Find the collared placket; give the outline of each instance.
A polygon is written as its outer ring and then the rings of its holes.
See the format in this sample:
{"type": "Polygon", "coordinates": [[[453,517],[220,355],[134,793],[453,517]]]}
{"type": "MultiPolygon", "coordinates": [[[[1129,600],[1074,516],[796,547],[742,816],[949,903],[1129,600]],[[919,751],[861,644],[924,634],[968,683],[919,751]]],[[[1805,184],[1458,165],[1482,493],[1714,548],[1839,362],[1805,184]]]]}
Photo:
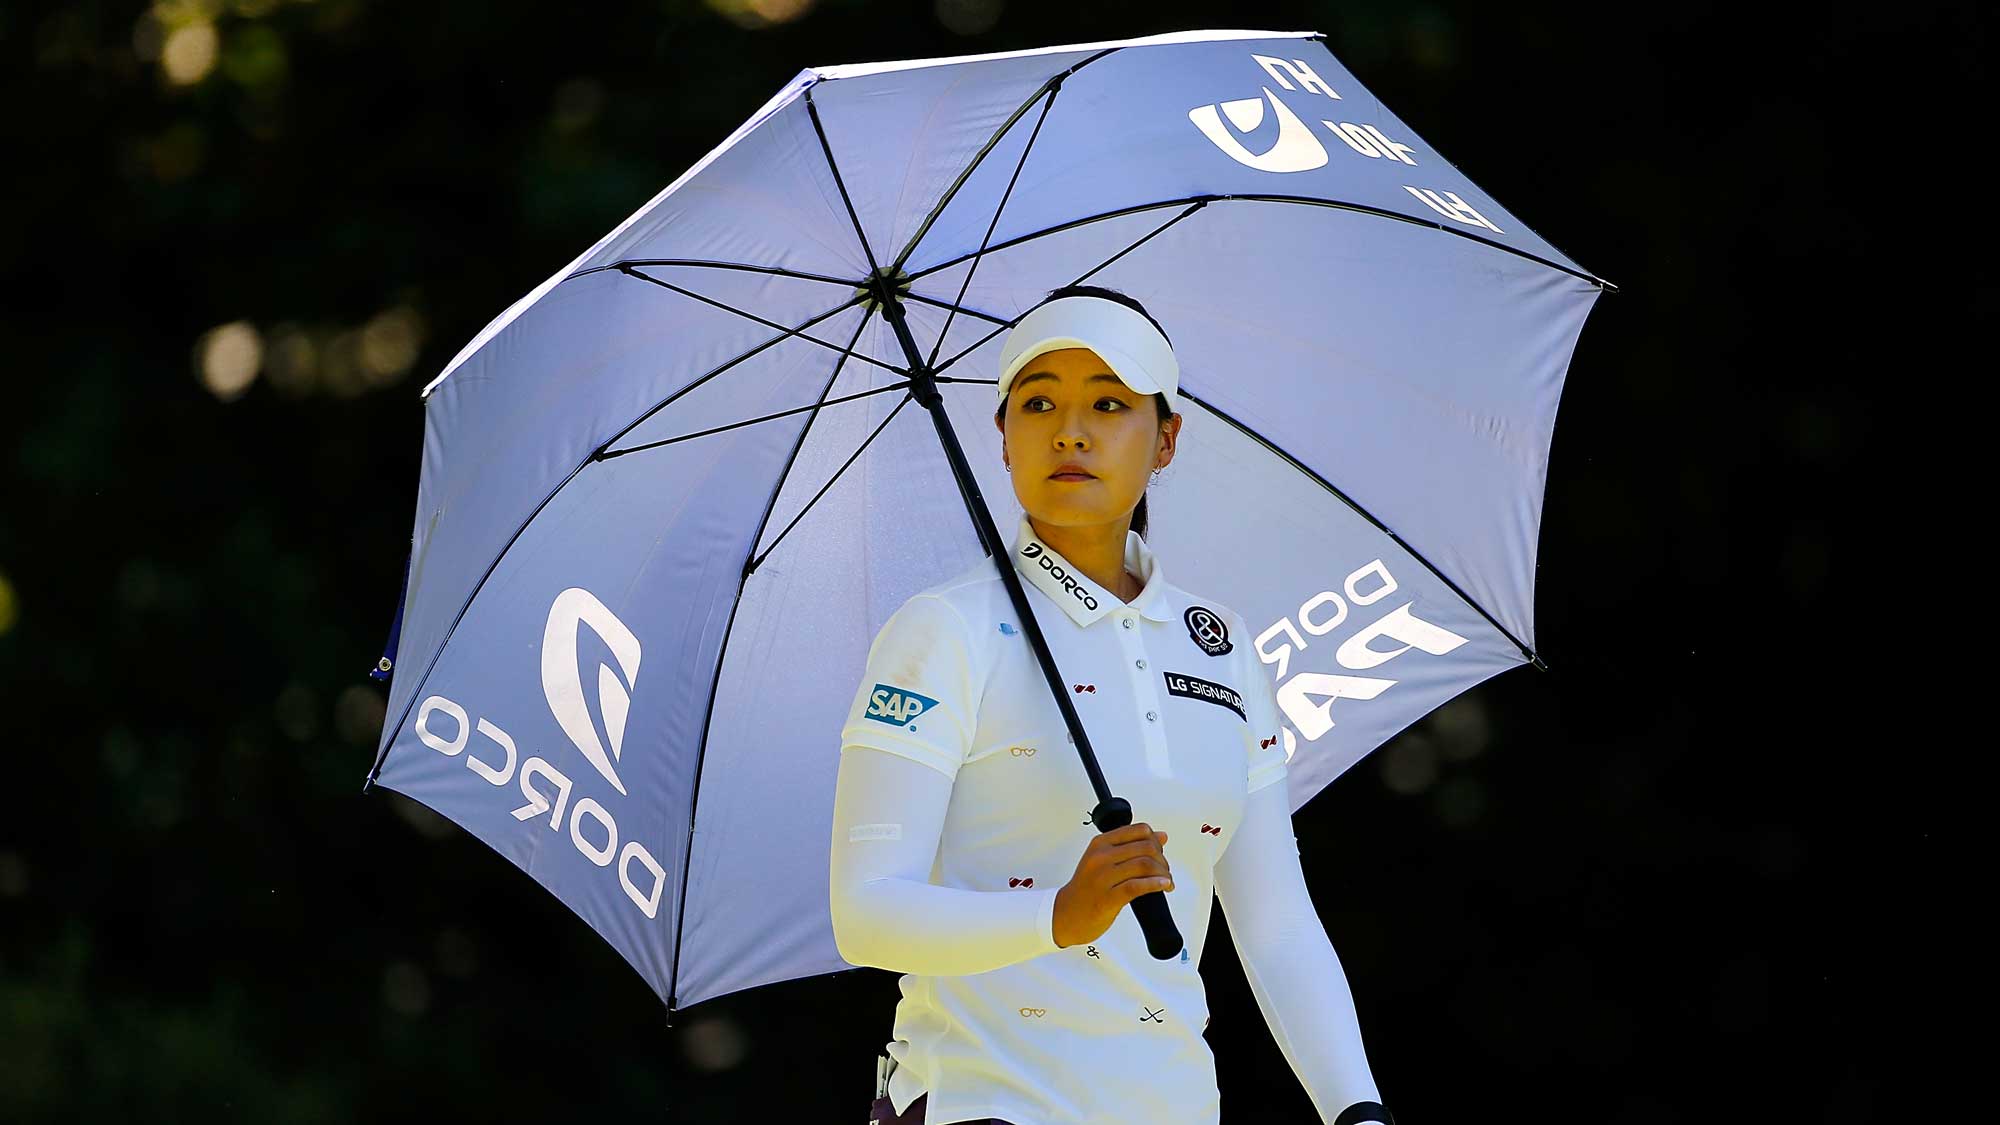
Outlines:
{"type": "Polygon", "coordinates": [[[1146,628],[1134,626],[1137,613],[1128,606],[1114,611],[1122,626],[1117,632],[1118,643],[1124,655],[1135,707],[1141,711],[1141,722],[1135,725],[1143,734],[1148,767],[1153,776],[1165,778],[1173,775],[1166,734],[1159,718],[1162,702],[1159,695],[1157,676],[1149,670],[1146,628]]]}

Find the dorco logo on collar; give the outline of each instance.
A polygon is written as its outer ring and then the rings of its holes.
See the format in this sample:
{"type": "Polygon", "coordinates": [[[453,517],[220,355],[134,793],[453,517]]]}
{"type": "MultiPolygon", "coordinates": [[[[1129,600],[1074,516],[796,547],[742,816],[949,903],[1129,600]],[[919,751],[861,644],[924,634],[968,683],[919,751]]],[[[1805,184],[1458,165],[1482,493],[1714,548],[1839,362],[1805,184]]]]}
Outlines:
{"type": "Polygon", "coordinates": [[[1035,560],[1042,570],[1046,572],[1082,603],[1088,609],[1094,611],[1099,607],[1098,599],[1081,587],[1074,576],[1070,575],[1065,568],[1056,563],[1042,548],[1041,544],[1031,542],[1021,550],[1022,557],[1035,560]]]}

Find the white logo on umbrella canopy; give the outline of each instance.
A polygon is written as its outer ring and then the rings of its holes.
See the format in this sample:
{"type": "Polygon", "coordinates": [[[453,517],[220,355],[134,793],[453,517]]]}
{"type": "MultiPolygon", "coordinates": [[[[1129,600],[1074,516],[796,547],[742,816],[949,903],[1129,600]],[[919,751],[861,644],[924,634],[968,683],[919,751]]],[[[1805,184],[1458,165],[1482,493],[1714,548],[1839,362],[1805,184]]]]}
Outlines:
{"type": "Polygon", "coordinates": [[[614,770],[620,756],[625,726],[641,656],[640,641],[600,600],[583,588],[569,588],[558,594],[549,612],[542,647],[542,680],[548,703],[560,727],[587,759],[622,796],[628,793],[614,770]],[[608,665],[598,664],[597,689],[609,751],[600,740],[583,689],[577,655],[578,628],[587,625],[602,638],[618,663],[624,678],[622,683],[608,665]]]}
{"type": "Polygon", "coordinates": [[[1189,118],[1211,142],[1236,161],[1254,169],[1270,172],[1295,172],[1316,169],[1328,163],[1327,152],[1310,127],[1291,111],[1265,86],[1262,97],[1224,102],[1219,105],[1205,104],[1188,111],[1189,118]],[[1265,153],[1253,154],[1234,135],[1256,129],[1263,121],[1266,99],[1278,121],[1278,138],[1265,153]],[[1233,131],[1221,122],[1225,115],[1233,131]]]}

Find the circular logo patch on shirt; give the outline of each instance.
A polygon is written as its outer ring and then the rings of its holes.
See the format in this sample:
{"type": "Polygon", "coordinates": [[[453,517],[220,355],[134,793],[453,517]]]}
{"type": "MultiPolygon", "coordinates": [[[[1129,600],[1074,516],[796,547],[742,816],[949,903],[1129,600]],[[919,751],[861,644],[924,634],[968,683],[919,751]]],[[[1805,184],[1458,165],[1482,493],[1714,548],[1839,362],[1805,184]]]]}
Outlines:
{"type": "Polygon", "coordinates": [[[1191,639],[1210,656],[1222,656],[1232,651],[1233,646],[1229,639],[1226,623],[1220,614],[1204,606],[1192,605],[1184,612],[1184,621],[1189,631],[1191,639]]]}

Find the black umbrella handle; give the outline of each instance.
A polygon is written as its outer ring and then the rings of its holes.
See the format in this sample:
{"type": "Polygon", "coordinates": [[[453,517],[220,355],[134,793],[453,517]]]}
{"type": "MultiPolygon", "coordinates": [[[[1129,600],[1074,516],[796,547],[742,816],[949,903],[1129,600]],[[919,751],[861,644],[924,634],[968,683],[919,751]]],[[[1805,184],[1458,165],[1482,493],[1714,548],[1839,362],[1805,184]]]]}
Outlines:
{"type": "MultiPolygon", "coordinates": [[[[1129,904],[1145,935],[1149,952],[1157,959],[1166,960],[1173,958],[1184,948],[1184,942],[1173,918],[1164,892],[1156,890],[1141,895],[1129,904]]],[[[1100,803],[1093,811],[1092,820],[1101,833],[1132,824],[1131,806],[1124,798],[1113,796],[1100,803]]]]}

